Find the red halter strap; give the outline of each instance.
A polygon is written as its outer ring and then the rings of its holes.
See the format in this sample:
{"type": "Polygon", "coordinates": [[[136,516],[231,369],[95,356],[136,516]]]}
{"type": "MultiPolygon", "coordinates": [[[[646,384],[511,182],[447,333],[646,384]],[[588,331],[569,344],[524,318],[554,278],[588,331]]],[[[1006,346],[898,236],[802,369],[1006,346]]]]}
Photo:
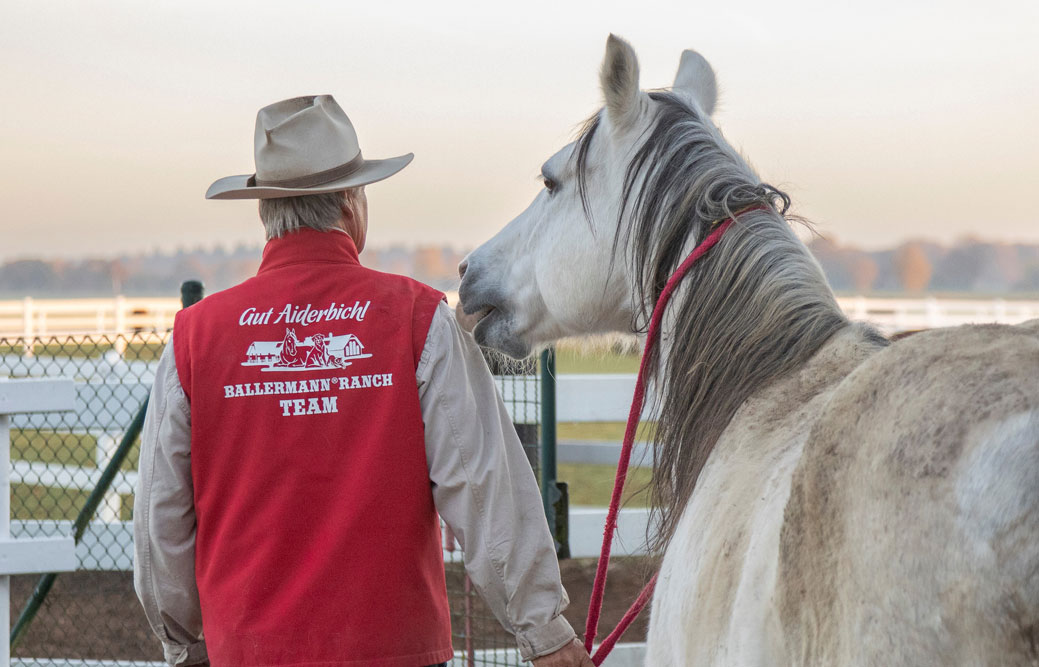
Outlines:
{"type": "MultiPolygon", "coordinates": [[[[598,629],[598,624],[601,613],[609,559],[625,482],[637,427],[645,400],[645,377],[650,353],[657,339],[663,314],[674,290],[696,262],[701,258],[716,244],[738,216],[753,210],[770,210],[762,205],[742,210],[718,224],[712,232],[695,248],[670,277],[653,310],[637,377],[633,399],[627,422],[614,485],[604,531],[603,542],[589,605],[585,636],[585,648],[590,654],[598,629]]],[[[617,626],[603,641],[592,658],[594,664],[599,666],[612,649],[620,637],[647,604],[652,594],[657,578],[655,573],[617,626]]]]}

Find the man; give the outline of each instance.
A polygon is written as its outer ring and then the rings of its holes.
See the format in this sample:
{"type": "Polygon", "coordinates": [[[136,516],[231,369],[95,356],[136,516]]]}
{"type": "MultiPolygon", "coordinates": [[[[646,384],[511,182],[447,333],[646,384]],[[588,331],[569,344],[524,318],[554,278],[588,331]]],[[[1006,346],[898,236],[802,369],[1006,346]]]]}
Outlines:
{"type": "Polygon", "coordinates": [[[257,198],[268,241],[257,276],[180,312],[157,369],[143,435],[135,513],[135,588],[171,665],[213,664],[218,667],[378,665],[408,667],[443,664],[453,657],[438,515],[452,528],[464,550],[467,572],[502,624],[516,636],[522,656],[540,667],[592,664],[561,612],[568,604],[534,478],[477,346],[459,327],[439,292],[407,278],[370,271],[359,264],[367,229],[366,185],[391,176],[411,162],[412,154],[380,161],[363,159],[350,120],[330,95],[290,99],[259,110],[255,133],[256,174],[223,178],[209,188],[207,199],[257,198]]]}

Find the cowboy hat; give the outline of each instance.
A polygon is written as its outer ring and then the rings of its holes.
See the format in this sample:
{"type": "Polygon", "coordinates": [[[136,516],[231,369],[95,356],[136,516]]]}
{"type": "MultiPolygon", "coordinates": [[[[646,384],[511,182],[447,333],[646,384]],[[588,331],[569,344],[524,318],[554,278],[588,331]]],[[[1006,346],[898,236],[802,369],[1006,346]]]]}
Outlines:
{"type": "Polygon", "coordinates": [[[348,117],[330,94],[289,99],[262,108],[257,114],[254,143],[256,173],[220,178],[210,186],[206,194],[206,199],[251,199],[276,198],[333,192],[361,186],[385,179],[407,166],[414,157],[412,153],[387,159],[367,160],[362,157],[355,131],[348,117]]]}

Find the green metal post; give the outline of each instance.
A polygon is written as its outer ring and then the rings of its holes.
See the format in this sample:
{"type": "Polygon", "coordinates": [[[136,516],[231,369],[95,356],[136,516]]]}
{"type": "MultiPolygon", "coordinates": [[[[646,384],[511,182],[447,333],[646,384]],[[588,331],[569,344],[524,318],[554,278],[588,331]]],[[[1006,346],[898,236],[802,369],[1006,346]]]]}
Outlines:
{"type": "MultiPolygon", "coordinates": [[[[108,491],[118,472],[142,430],[148,406],[148,398],[145,398],[118,446],[73,524],[73,541],[78,544],[90,522],[108,491]]],[[[42,575],[10,632],[9,642],[12,649],[23,635],[35,617],[52,588],[58,573],[48,573],[42,575]]],[[[202,299],[204,287],[200,281],[186,281],[181,285],[182,307],[187,307],[202,299]]]]}
{"type": "Polygon", "coordinates": [[[551,531],[556,540],[557,552],[560,545],[558,537],[556,514],[556,504],[560,496],[557,483],[556,446],[555,358],[553,349],[546,349],[540,355],[541,375],[541,446],[540,457],[541,489],[545,514],[551,531]]]}
{"type": "Polygon", "coordinates": [[[195,280],[187,280],[182,283],[181,288],[181,295],[182,307],[186,308],[201,300],[204,294],[204,285],[201,281],[195,280]]]}

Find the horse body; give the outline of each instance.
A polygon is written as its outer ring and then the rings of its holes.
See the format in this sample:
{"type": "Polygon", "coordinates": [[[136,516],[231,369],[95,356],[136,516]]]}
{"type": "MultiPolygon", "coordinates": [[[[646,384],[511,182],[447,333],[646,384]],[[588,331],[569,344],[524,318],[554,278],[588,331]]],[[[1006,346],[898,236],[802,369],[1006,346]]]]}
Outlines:
{"type": "Polygon", "coordinates": [[[716,445],[664,556],[652,609],[647,665],[783,665],[786,652],[775,601],[778,581],[780,535],[793,477],[815,421],[842,382],[863,359],[877,351],[877,343],[860,327],[850,327],[830,340],[804,368],[752,397],[740,409],[716,445]]]}
{"type": "Polygon", "coordinates": [[[647,665],[924,665],[1035,664],[1039,556],[1034,541],[1039,532],[1039,499],[1034,488],[1039,466],[1039,409],[1034,378],[1039,377],[1039,327],[972,327],[923,333],[890,346],[879,345],[869,332],[853,325],[835,336],[800,370],[764,389],[743,404],[716,445],[665,554],[652,610],[647,665]]]}
{"type": "Polygon", "coordinates": [[[898,342],[862,363],[840,386],[816,420],[793,478],[781,537],[779,559],[782,584],[776,595],[785,636],[799,641],[787,646],[793,664],[1033,665],[1039,662],[1039,472],[1039,321],[1015,327],[971,326],[926,332],[898,342]]]}
{"type": "Polygon", "coordinates": [[[648,665],[1039,665],[1039,327],[966,327],[922,333],[894,343],[845,319],[813,258],[782,215],[789,198],[762,182],[709,119],[717,95],[714,74],[702,56],[686,51],[671,92],[644,93],[638,87],[638,63],[629,45],[611,35],[601,76],[606,108],[589,122],[579,138],[544,163],[545,188],[525,211],[462,263],[461,307],[476,318],[476,340],[518,358],[559,337],[606,331],[641,331],[667,278],[717,221],[736,218],[722,239],[688,274],[664,316],[660,344],[649,360],[660,415],[655,433],[652,496],[663,563],[652,606],[647,657],[648,665]]]}

